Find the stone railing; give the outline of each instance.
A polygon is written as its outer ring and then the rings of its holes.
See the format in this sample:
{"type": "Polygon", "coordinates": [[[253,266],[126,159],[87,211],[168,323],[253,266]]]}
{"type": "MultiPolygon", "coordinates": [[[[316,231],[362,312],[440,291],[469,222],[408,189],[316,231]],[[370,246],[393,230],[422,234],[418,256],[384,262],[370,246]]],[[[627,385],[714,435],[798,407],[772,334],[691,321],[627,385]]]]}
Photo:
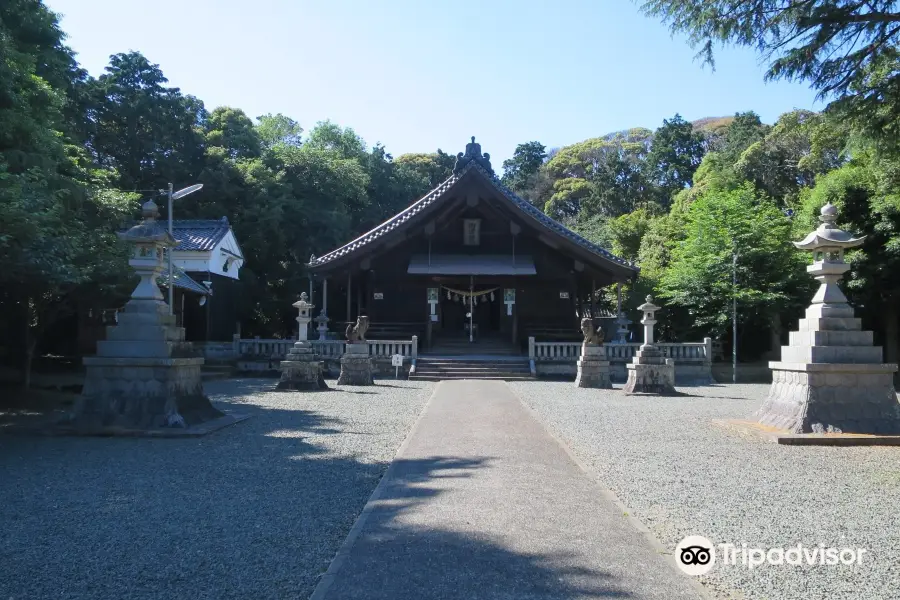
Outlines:
{"type": "MultiPolygon", "coordinates": [[[[701,343],[661,343],[655,344],[666,358],[674,359],[676,367],[676,380],[682,384],[708,384],[713,382],[711,365],[712,361],[712,338],[705,338],[701,343]]],[[[581,354],[581,342],[538,342],[531,336],[529,342],[529,359],[534,375],[574,375],[576,371],[576,363],[581,354]]],[[[611,364],[612,377],[614,381],[624,381],[627,374],[626,364],[631,361],[640,347],[641,343],[605,343],[604,347],[606,358],[611,364]]]]}
{"type": "MultiPolygon", "coordinates": [[[[233,343],[239,371],[252,371],[261,372],[278,370],[280,362],[295,343],[295,339],[280,340],[276,339],[235,339],[233,343]]],[[[414,370],[418,354],[418,337],[414,336],[409,340],[367,340],[370,356],[376,360],[376,365],[380,367],[389,366],[391,357],[397,354],[404,356],[404,363],[414,370]]],[[[309,340],[313,349],[326,364],[339,361],[345,350],[346,342],[342,340],[309,340]]]]}

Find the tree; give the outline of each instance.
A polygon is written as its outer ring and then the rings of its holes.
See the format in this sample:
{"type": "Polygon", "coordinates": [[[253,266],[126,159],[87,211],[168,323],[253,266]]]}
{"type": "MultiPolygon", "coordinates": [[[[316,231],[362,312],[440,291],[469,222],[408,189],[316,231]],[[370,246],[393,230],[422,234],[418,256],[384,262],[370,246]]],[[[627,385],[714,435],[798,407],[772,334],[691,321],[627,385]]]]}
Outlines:
{"type": "Polygon", "coordinates": [[[600,138],[593,138],[560,149],[547,163],[545,167],[548,174],[554,179],[553,194],[546,203],[544,211],[556,218],[576,217],[586,219],[599,215],[610,217],[627,213],[644,203],[655,202],[657,192],[648,179],[643,164],[649,149],[652,132],[646,129],[634,129],[627,132],[614,134],[600,138]]]}
{"type": "Polygon", "coordinates": [[[205,144],[209,146],[225,148],[231,158],[251,158],[260,157],[262,150],[262,142],[257,129],[251,121],[242,110],[229,107],[218,107],[210,113],[204,124],[205,138],[205,144]]]}
{"type": "Polygon", "coordinates": [[[900,13],[895,0],[754,0],[649,0],[642,5],[645,12],[669,22],[673,31],[687,33],[692,47],[700,46],[699,56],[714,66],[713,47],[715,43],[732,43],[755,48],[769,59],[768,79],[807,80],[822,98],[838,99],[837,107],[845,111],[880,139],[896,144],[900,131],[900,58],[897,47],[900,30],[900,13]]]}
{"type": "Polygon", "coordinates": [[[545,145],[535,141],[525,143],[517,145],[513,157],[503,162],[503,175],[501,179],[503,183],[517,192],[528,187],[529,180],[536,176],[547,156],[545,145]]]}
{"type": "Polygon", "coordinates": [[[116,170],[119,175],[119,185],[124,189],[155,189],[164,187],[168,182],[189,181],[201,170],[203,157],[201,126],[207,115],[201,102],[195,98],[182,95],[178,88],[164,87],[167,81],[158,65],[152,64],[138,52],[113,55],[104,75],[85,84],[90,103],[86,117],[90,123],[87,144],[98,164],[116,170]]]}
{"type": "Polygon", "coordinates": [[[791,244],[791,222],[771,201],[758,195],[749,184],[735,190],[710,192],[695,200],[686,211],[685,239],[674,247],[668,269],[662,275],[660,286],[663,296],[689,311],[698,326],[719,335],[727,331],[731,316],[732,298],[738,299],[740,317],[746,322],[755,316],[758,323],[764,324],[784,313],[796,312],[808,302],[809,278],[804,271],[805,259],[791,244]],[[735,252],[737,256],[737,287],[732,284],[735,252]]]}
{"type": "Polygon", "coordinates": [[[678,114],[670,120],[664,120],[662,126],[655,131],[650,150],[646,159],[649,176],[654,179],[660,190],[662,205],[667,207],[675,193],[689,186],[692,182],[694,173],[701,162],[706,151],[704,136],[678,114]]]}
{"type": "Polygon", "coordinates": [[[409,153],[398,156],[394,162],[401,168],[420,177],[423,181],[427,181],[427,190],[433,189],[450,177],[456,160],[454,155],[448,154],[439,149],[434,153],[409,153]]]}
{"type": "Polygon", "coordinates": [[[299,147],[301,144],[301,135],[303,130],[297,122],[290,118],[280,113],[274,115],[268,113],[257,118],[258,123],[256,127],[257,133],[263,145],[267,149],[271,149],[278,145],[282,145],[299,147]]]}

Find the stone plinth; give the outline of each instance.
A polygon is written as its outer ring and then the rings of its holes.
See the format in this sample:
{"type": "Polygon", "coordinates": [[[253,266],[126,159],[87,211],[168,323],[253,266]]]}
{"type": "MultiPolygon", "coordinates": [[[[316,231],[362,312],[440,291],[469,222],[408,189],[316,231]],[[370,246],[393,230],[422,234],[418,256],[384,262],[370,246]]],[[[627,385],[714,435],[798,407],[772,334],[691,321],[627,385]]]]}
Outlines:
{"type": "Polygon", "coordinates": [[[309,341],[303,340],[296,342],[280,365],[281,377],[276,389],[283,390],[316,391],[329,389],[325,381],[321,362],[313,350],[309,341]]]}
{"type": "Polygon", "coordinates": [[[164,263],[164,249],[178,244],[156,220],[158,213],[156,204],[150,201],[143,206],[143,221],[119,236],[134,245],[129,263],[141,278],[118,320],[118,324],[107,328],[106,340],[98,342],[97,356],[83,359],[87,370],[83,390],[70,415],[59,423],[60,427],[72,433],[95,434],[155,434],[170,428],[188,429],[214,420],[226,426],[236,421],[213,407],[203,390],[200,368],[204,362],[185,339],[184,329],[176,326],[156,282],[164,263]]]}
{"type": "Polygon", "coordinates": [[[628,370],[628,378],[623,390],[627,394],[677,395],[674,385],[675,368],[674,360],[664,358],[660,350],[654,347],[644,345],[636,352],[633,362],[626,365],[628,370]]]}
{"type": "Polygon", "coordinates": [[[581,356],[577,362],[577,373],[575,383],[576,387],[608,389],[612,388],[610,377],[610,363],[606,359],[605,349],[602,345],[594,344],[583,344],[581,356]]]}
{"type": "Polygon", "coordinates": [[[882,364],[882,347],[873,346],[873,332],[861,330],[861,324],[838,285],[839,280],[851,267],[843,260],[844,250],[862,245],[864,238],[856,238],[836,227],[837,209],[829,204],[822,208],[819,228],[794,246],[814,252],[814,262],[806,269],[821,283],[797,330],[790,333],[789,345],[782,347],[781,361],[769,362],[774,379],[764,404],[755,416],[760,424],[781,429],[793,434],[835,432],[866,434],[900,434],[900,408],[893,384],[893,375],[897,370],[897,364],[882,364]]]}
{"type": "Polygon", "coordinates": [[[374,369],[373,362],[369,355],[368,343],[364,342],[347,343],[345,351],[341,359],[341,369],[338,381],[338,385],[350,385],[361,386],[374,385],[373,374],[374,369]]]}
{"type": "Polygon", "coordinates": [[[112,433],[118,430],[151,430],[170,427],[187,428],[225,416],[210,403],[202,388],[201,369],[205,359],[195,356],[191,344],[184,342],[184,329],[173,325],[174,316],[170,316],[164,303],[155,304],[131,300],[119,316],[119,325],[108,327],[107,340],[98,342],[98,356],[84,358],[84,364],[87,369],[83,391],[74,406],[72,414],[60,424],[79,433],[112,433]]]}
{"type": "Polygon", "coordinates": [[[865,364],[839,363],[823,364],[771,362],[770,366],[773,370],[773,381],[767,398],[758,415],[759,423],[796,433],[847,432],[877,434],[900,434],[900,409],[893,385],[893,375],[898,366],[891,364],[865,364]]]}

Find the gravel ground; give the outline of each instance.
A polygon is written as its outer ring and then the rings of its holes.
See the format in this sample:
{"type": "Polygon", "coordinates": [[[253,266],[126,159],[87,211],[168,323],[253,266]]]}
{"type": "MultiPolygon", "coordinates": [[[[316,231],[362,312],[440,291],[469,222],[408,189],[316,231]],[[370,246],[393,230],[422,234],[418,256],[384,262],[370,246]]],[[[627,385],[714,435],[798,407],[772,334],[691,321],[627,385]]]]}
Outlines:
{"type": "Polygon", "coordinates": [[[246,379],[208,382],[205,389],[219,408],[255,415],[249,420],[201,438],[180,439],[0,437],[0,597],[4,600],[36,599],[227,598],[308,598],[433,390],[431,383],[386,381],[375,387],[341,387],[339,391],[316,393],[273,392],[275,380],[246,379]]]}
{"type": "Polygon", "coordinates": [[[756,383],[681,389],[694,396],[673,398],[625,397],[620,390],[585,390],[564,382],[518,382],[509,384],[570,447],[663,543],[672,548],[687,535],[703,535],[715,544],[728,542],[755,548],[778,548],[798,545],[867,548],[861,566],[765,566],[750,570],[746,567],[717,564],[709,574],[700,579],[716,597],[760,600],[799,599],[897,600],[900,593],[900,448],[839,448],[782,446],[754,437],[731,432],[712,425],[712,419],[745,419],[760,407],[769,386],[756,383]]]}

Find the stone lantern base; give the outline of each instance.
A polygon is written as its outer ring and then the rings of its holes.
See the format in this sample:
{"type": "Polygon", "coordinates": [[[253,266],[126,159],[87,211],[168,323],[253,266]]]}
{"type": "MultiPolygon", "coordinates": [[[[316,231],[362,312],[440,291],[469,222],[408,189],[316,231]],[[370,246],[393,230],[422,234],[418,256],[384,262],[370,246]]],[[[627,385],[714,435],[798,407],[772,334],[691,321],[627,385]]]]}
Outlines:
{"type": "Polygon", "coordinates": [[[284,361],[280,362],[281,377],[276,389],[283,390],[316,391],[329,389],[324,379],[322,365],[318,357],[312,349],[310,342],[304,340],[296,342],[293,348],[288,353],[284,361]]]}
{"type": "Polygon", "coordinates": [[[611,389],[610,370],[610,363],[606,360],[605,350],[602,345],[592,344],[583,344],[582,349],[582,354],[577,363],[577,374],[575,382],[576,387],[588,388],[611,389]]]}
{"type": "Polygon", "coordinates": [[[109,327],[106,340],[98,343],[98,356],[83,358],[87,371],[82,393],[75,403],[72,413],[57,424],[60,428],[73,433],[106,435],[151,433],[169,430],[185,430],[215,420],[224,426],[236,421],[214,407],[204,392],[201,377],[202,357],[197,357],[190,343],[184,342],[184,329],[174,326],[174,318],[163,302],[131,300],[120,315],[118,325],[109,327]]]}
{"type": "Polygon", "coordinates": [[[660,350],[654,347],[643,347],[637,351],[632,363],[627,364],[628,378],[623,390],[627,395],[638,394],[659,395],[664,396],[677,395],[674,385],[674,360],[664,358],[660,350]]]}
{"type": "Polygon", "coordinates": [[[893,383],[893,375],[897,370],[897,364],[881,364],[882,348],[873,345],[873,332],[861,330],[861,320],[852,316],[852,309],[847,305],[824,308],[814,305],[807,309],[806,318],[800,320],[799,330],[790,334],[790,345],[782,347],[782,361],[769,362],[773,375],[773,382],[766,400],[756,416],[761,424],[797,433],[825,432],[839,430],[845,433],[876,434],[900,434],[900,409],[893,383]]]}
{"type": "Polygon", "coordinates": [[[373,362],[369,355],[368,343],[364,342],[347,343],[345,352],[341,358],[341,367],[340,374],[337,385],[348,385],[363,386],[374,385],[373,372],[373,362]]]}

